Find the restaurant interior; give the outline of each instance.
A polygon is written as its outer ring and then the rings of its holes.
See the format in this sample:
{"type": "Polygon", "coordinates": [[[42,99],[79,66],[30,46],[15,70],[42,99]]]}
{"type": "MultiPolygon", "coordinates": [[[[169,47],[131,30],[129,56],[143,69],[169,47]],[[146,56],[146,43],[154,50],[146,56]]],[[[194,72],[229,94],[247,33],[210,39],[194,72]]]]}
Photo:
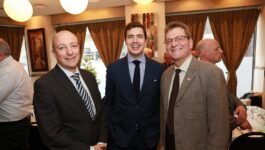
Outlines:
{"type": "MultiPolygon", "coordinates": [[[[248,111],[248,120],[256,131],[265,133],[265,98],[265,82],[265,50],[265,0],[154,0],[145,4],[138,3],[137,0],[89,0],[87,5],[81,4],[85,6],[81,12],[71,12],[67,7],[75,6],[77,2],[75,1],[69,6],[65,6],[58,0],[22,0],[28,3],[25,10],[21,10],[10,4],[11,11],[8,12],[7,8],[4,4],[6,0],[0,0],[0,37],[6,38],[10,45],[12,50],[17,50],[12,52],[12,56],[20,62],[24,46],[25,53],[24,55],[27,62],[26,68],[33,82],[56,65],[56,60],[51,52],[52,46],[52,37],[58,31],[66,29],[71,31],[76,34],[81,45],[83,56],[92,59],[96,62],[99,58],[102,63],[94,68],[104,68],[97,74],[101,84],[100,92],[104,92],[104,88],[105,66],[115,61],[125,54],[126,48],[124,45],[123,31],[126,24],[132,21],[137,20],[143,23],[147,26],[150,37],[150,42],[147,48],[152,50],[152,59],[157,60],[163,64],[165,51],[164,38],[165,38],[164,29],[167,23],[174,20],[179,20],[189,25],[195,46],[199,40],[206,38],[214,38],[227,44],[220,44],[225,54],[222,66],[225,68],[225,74],[229,89],[236,95],[247,105],[248,111]],[[43,55],[45,67],[39,68],[33,64],[35,58],[32,49],[41,38],[41,46],[44,47],[43,55]],[[19,14],[25,14],[27,9],[29,15],[22,19],[16,18],[14,10],[21,11],[19,14]],[[260,98],[259,103],[254,105],[252,94],[260,98]],[[239,73],[240,65],[246,63],[245,67],[241,67],[242,72],[239,73]],[[243,96],[249,92],[251,96],[243,96]],[[211,32],[211,35],[206,36],[207,32],[211,32]],[[91,43],[93,43],[93,47],[89,47],[91,43]]],[[[32,139],[33,146],[39,146],[38,149],[45,149],[40,140],[41,139],[32,139]]],[[[241,135],[251,132],[239,129],[234,132],[234,140],[241,135]]],[[[23,6],[18,4],[17,0],[14,0],[16,5],[23,6]]],[[[39,135],[32,135],[35,137],[39,135]]]]}

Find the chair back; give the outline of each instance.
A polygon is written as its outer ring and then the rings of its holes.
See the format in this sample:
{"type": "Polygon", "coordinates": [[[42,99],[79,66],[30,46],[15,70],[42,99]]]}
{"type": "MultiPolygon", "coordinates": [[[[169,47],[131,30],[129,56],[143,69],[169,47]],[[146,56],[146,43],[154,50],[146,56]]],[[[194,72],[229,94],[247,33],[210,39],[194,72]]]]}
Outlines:
{"type": "Polygon", "coordinates": [[[255,150],[264,149],[265,147],[265,133],[259,132],[251,132],[249,133],[243,134],[234,140],[230,143],[229,150],[255,150]]]}

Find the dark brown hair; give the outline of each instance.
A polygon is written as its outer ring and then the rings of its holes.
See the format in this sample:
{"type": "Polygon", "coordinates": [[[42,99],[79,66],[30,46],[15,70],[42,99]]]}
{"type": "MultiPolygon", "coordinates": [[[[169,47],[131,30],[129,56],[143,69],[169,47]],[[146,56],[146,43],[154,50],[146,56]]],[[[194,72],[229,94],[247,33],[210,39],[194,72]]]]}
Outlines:
{"type": "Polygon", "coordinates": [[[146,30],[143,24],[139,23],[141,22],[133,21],[135,22],[131,22],[128,24],[127,25],[124,31],[124,36],[126,40],[127,35],[127,31],[133,28],[141,28],[143,30],[145,39],[147,39],[147,35],[146,30]]]}
{"type": "Polygon", "coordinates": [[[182,28],[183,29],[185,33],[188,38],[191,38],[191,34],[190,33],[189,28],[185,23],[178,21],[175,21],[168,23],[165,29],[165,34],[171,30],[175,28],[182,28]]]}

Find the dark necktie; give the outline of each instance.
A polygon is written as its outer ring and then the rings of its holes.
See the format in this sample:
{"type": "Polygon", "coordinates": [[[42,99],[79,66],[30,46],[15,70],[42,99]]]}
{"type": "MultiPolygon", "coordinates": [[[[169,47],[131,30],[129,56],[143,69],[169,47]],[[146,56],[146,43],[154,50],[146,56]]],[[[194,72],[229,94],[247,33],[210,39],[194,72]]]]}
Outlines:
{"type": "Polygon", "coordinates": [[[93,121],[96,114],[96,112],[94,104],[91,98],[81,83],[79,75],[79,73],[76,73],[70,77],[73,78],[76,82],[76,84],[78,92],[82,99],[92,119],[93,121]]]}
{"type": "Polygon", "coordinates": [[[133,62],[135,65],[134,73],[133,80],[133,85],[137,95],[139,94],[140,88],[140,71],[139,64],[140,66],[140,61],[136,60],[133,61],[133,62]]]}
{"type": "Polygon", "coordinates": [[[181,71],[180,69],[176,69],[175,71],[175,75],[172,88],[170,96],[169,104],[168,108],[167,123],[167,127],[170,134],[173,135],[174,133],[174,106],[178,95],[179,89],[179,74],[181,71]]]}

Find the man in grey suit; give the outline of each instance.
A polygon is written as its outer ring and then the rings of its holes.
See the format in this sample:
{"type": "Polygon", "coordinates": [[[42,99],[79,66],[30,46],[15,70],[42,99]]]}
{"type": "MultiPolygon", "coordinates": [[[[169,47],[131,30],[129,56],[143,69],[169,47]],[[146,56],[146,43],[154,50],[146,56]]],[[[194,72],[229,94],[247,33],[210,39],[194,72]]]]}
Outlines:
{"type": "Polygon", "coordinates": [[[52,150],[87,150],[91,149],[98,150],[102,150],[106,148],[106,139],[107,135],[105,125],[105,119],[103,106],[101,98],[95,78],[92,73],[79,68],[78,66],[80,59],[80,50],[77,38],[73,33],[64,30],[57,33],[53,38],[53,52],[58,64],[49,72],[37,80],[34,85],[34,99],[33,99],[36,118],[40,134],[44,144],[52,150]]]}
{"type": "Polygon", "coordinates": [[[188,26],[181,22],[171,22],[166,26],[165,33],[166,37],[165,39],[166,49],[168,53],[174,60],[174,65],[167,69],[163,74],[161,80],[161,115],[161,126],[160,149],[173,150],[227,150],[229,141],[229,116],[227,99],[225,90],[226,88],[222,71],[214,65],[204,62],[202,62],[191,56],[191,49],[193,44],[188,26]]]}

